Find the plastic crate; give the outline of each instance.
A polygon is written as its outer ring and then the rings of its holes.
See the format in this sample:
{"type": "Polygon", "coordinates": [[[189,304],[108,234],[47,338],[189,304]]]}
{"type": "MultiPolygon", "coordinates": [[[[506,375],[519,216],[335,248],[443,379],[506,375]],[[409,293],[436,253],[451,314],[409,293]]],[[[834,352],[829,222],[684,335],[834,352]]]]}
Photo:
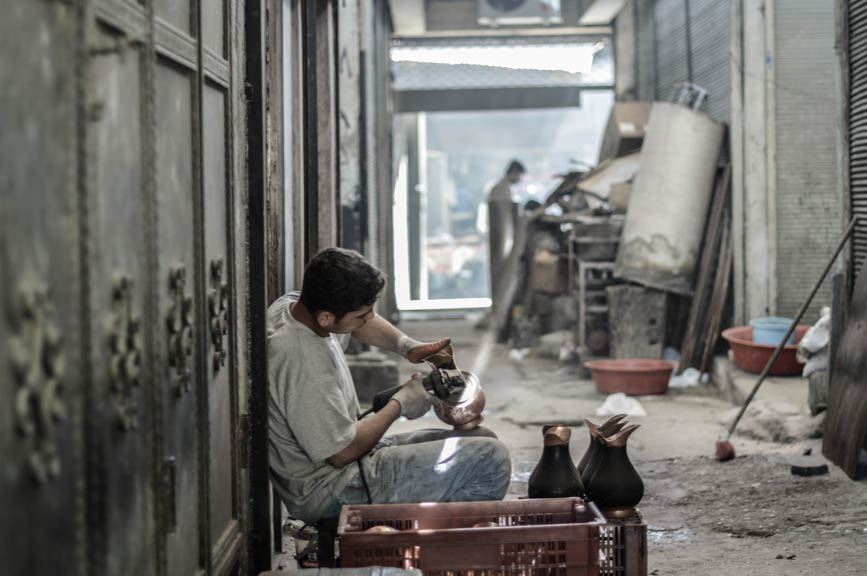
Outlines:
{"type": "Polygon", "coordinates": [[[607,518],[607,524],[600,527],[600,576],[647,576],[647,527],[637,508],[632,516],[625,518],[607,518]]]}
{"type": "Polygon", "coordinates": [[[599,534],[606,521],[595,505],[576,498],[507,501],[343,506],[338,525],[341,567],[380,566],[422,570],[427,575],[459,576],[532,575],[595,576],[599,574],[599,534]],[[364,533],[367,529],[380,525],[391,526],[399,531],[390,533],[364,533]],[[493,523],[497,526],[473,527],[481,523],[493,523]]]}

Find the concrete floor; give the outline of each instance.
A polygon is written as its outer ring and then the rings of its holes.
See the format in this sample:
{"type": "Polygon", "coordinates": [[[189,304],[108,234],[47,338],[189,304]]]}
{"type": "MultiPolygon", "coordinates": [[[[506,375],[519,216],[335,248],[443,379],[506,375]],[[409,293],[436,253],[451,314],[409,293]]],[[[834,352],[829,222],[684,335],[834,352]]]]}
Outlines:
{"type": "MultiPolygon", "coordinates": [[[[738,458],[722,464],[713,459],[715,442],[738,410],[727,398],[745,397],[756,377],[732,368],[725,358],[717,358],[714,370],[716,383],[639,398],[648,416],[629,418],[642,427],[629,438],[628,454],[645,482],[645,496],[640,507],[648,527],[648,573],[654,576],[666,574],[712,574],[716,575],[867,574],[867,481],[852,481],[830,463],[830,473],[810,479],[791,475],[789,460],[807,450],[821,454],[821,440],[814,437],[823,419],[809,417],[806,381],[800,378],[774,378],[763,385],[732,439],[738,458]]],[[[488,399],[484,425],[494,430],[510,449],[513,467],[512,480],[507,498],[518,498],[527,494],[527,480],[542,452],[541,427],[543,423],[564,423],[572,426],[571,454],[577,464],[589,440],[583,418],[599,423],[606,418],[595,417],[595,410],[605,399],[589,380],[578,378],[578,366],[529,355],[520,361],[510,360],[508,346],[495,343],[492,334],[475,330],[471,320],[402,321],[399,328],[417,339],[429,341],[452,336],[458,366],[478,374],[488,399]]],[[[444,426],[431,412],[416,421],[396,421],[389,433],[444,426]]],[[[399,369],[402,381],[419,368],[400,358],[399,369]]]]}
{"type": "MultiPolygon", "coordinates": [[[[715,442],[738,410],[727,398],[745,396],[757,377],[732,368],[724,357],[716,358],[716,383],[639,398],[648,416],[629,418],[642,426],[629,440],[628,454],[645,481],[646,490],[641,510],[649,527],[649,574],[867,574],[867,481],[852,481],[831,464],[829,474],[815,478],[792,477],[788,460],[810,449],[816,455],[821,454],[821,440],[815,437],[824,417],[811,418],[807,406],[807,382],[800,378],[774,378],[764,383],[732,439],[738,458],[726,464],[713,460],[715,442]],[[771,442],[772,438],[785,439],[785,443],[771,442]]],[[[484,425],[494,430],[510,449],[514,468],[508,499],[526,495],[528,477],[541,455],[541,424],[566,423],[572,427],[571,453],[577,464],[589,440],[583,418],[599,423],[606,418],[595,417],[595,410],[605,399],[589,380],[578,378],[576,365],[529,356],[520,361],[510,360],[508,346],[495,343],[491,334],[474,330],[469,320],[404,321],[399,327],[421,341],[452,336],[458,366],[478,374],[488,399],[484,425]]],[[[432,412],[418,420],[396,422],[389,433],[442,426],[432,412]]],[[[401,377],[408,378],[415,367],[404,360],[399,365],[401,377]]]]}
{"type": "MultiPolygon", "coordinates": [[[[472,322],[459,320],[403,322],[400,328],[415,338],[427,341],[450,335],[453,340],[456,360],[461,368],[475,373],[480,379],[486,394],[485,426],[493,429],[512,450],[513,466],[519,475],[529,466],[531,471],[541,453],[541,426],[546,423],[565,423],[573,427],[572,458],[580,459],[589,438],[583,423],[585,418],[598,423],[607,418],[595,416],[595,411],[605,399],[605,395],[597,392],[591,380],[580,378],[576,364],[563,363],[529,354],[519,361],[510,359],[508,345],[495,343],[492,334],[472,329],[472,322]]],[[[629,440],[629,455],[637,461],[712,456],[715,442],[736,411],[731,403],[723,399],[727,395],[714,384],[671,391],[665,395],[639,397],[648,416],[629,418],[642,426],[629,440]]],[[[754,402],[761,405],[806,415],[807,382],[800,378],[771,378],[764,383],[754,402]]],[[[758,438],[739,438],[736,446],[738,455],[772,452],[798,452],[798,447],[758,441],[758,438]]],[[[396,422],[388,433],[443,426],[431,411],[420,420],[396,422]]],[[[736,376],[727,380],[726,385],[743,387],[754,382],[750,375],[733,369],[736,376]]],[[[400,378],[405,379],[419,367],[401,359],[399,364],[400,378]]],[[[513,491],[520,496],[522,486],[513,486],[513,491]]],[[[748,427],[746,416],[742,424],[748,427]]]]}

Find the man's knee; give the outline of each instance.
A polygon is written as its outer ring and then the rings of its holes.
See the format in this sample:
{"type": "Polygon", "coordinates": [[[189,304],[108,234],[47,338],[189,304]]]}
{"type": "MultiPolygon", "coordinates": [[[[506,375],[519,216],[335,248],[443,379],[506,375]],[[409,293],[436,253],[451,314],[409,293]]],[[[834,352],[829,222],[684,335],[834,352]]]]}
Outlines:
{"type": "Polygon", "coordinates": [[[506,445],[497,439],[485,437],[467,439],[473,447],[473,470],[476,476],[475,487],[477,499],[502,499],[507,491],[511,476],[511,461],[509,451],[506,445]]]}
{"type": "Polygon", "coordinates": [[[496,447],[493,457],[499,464],[501,474],[508,479],[511,475],[511,457],[507,446],[499,440],[493,440],[496,447]]]}
{"type": "Polygon", "coordinates": [[[490,429],[482,426],[478,426],[468,430],[456,430],[451,433],[452,436],[459,437],[482,437],[498,439],[498,436],[490,429]]]}
{"type": "Polygon", "coordinates": [[[484,458],[490,463],[490,468],[493,476],[500,477],[509,478],[511,474],[511,460],[508,448],[504,443],[494,438],[478,438],[476,441],[483,444],[485,448],[484,458]]]}

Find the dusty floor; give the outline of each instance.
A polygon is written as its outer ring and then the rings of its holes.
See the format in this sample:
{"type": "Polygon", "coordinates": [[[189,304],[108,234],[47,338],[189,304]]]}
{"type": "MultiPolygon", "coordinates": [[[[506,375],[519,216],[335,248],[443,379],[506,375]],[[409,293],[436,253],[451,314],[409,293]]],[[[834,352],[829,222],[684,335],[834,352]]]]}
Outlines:
{"type": "MultiPolygon", "coordinates": [[[[819,455],[821,439],[777,444],[736,435],[733,440],[738,456],[733,462],[719,463],[712,458],[715,441],[733,410],[712,385],[640,399],[649,415],[630,419],[643,426],[630,439],[629,454],[647,487],[641,509],[648,524],[649,574],[771,574],[867,574],[867,481],[852,481],[832,464],[829,474],[808,478],[791,475],[788,459],[809,449],[819,455]]],[[[507,346],[494,344],[490,336],[472,329],[468,321],[404,321],[400,328],[419,339],[452,336],[459,365],[479,375],[487,396],[486,425],[496,431],[512,450],[513,475],[509,498],[525,495],[527,479],[541,453],[541,423],[553,422],[568,423],[573,428],[572,455],[576,463],[583,453],[588,437],[582,419],[600,420],[593,413],[603,400],[590,381],[577,379],[575,367],[552,360],[528,357],[519,362],[509,360],[507,346]]],[[[430,412],[424,419],[395,423],[390,432],[442,425],[430,412]]],[[[400,365],[402,375],[408,376],[413,366],[405,362],[400,365]]],[[[751,426],[745,417],[745,431],[751,426]]]]}

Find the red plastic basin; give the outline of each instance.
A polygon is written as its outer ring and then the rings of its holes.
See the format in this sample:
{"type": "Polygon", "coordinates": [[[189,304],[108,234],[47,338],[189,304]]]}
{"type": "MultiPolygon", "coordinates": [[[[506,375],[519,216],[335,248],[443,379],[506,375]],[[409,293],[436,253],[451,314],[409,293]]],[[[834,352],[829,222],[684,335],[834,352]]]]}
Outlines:
{"type": "MultiPolygon", "coordinates": [[[[777,346],[757,344],[752,341],[752,328],[748,326],[728,328],[722,332],[722,337],[729,342],[734,358],[735,364],[743,370],[754,373],[761,373],[777,346]]],[[[801,374],[804,365],[796,359],[797,345],[810,326],[800,325],[795,328],[794,344],[785,346],[780,355],[774,363],[769,374],[774,375],[792,375],[801,374]]]]}
{"type": "Polygon", "coordinates": [[[602,393],[609,394],[621,392],[628,395],[637,395],[660,394],[667,392],[669,379],[674,366],[672,362],[659,359],[606,359],[584,362],[585,367],[591,370],[593,379],[598,391],[602,393]]]}

